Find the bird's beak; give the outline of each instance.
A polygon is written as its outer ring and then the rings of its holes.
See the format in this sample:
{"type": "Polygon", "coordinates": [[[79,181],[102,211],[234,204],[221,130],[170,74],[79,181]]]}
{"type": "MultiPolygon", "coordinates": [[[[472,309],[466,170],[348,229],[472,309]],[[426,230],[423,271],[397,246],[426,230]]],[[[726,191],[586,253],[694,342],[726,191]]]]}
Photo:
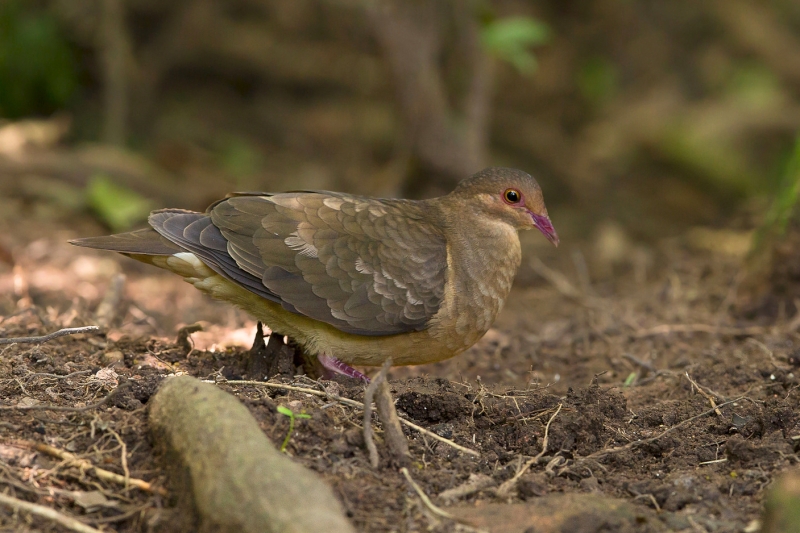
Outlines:
{"type": "Polygon", "coordinates": [[[538,215],[534,213],[531,213],[534,224],[549,241],[557,247],[558,247],[560,241],[556,231],[552,224],[551,220],[546,215],[538,215]]]}

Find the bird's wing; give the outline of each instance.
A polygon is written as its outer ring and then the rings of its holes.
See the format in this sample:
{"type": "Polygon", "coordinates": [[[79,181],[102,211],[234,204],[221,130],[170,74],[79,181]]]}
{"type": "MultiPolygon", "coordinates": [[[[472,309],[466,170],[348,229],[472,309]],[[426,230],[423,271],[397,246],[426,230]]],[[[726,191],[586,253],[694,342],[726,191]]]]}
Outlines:
{"type": "Polygon", "coordinates": [[[423,221],[423,213],[417,204],[401,201],[383,201],[338,194],[313,192],[233,197],[215,206],[210,213],[212,221],[226,239],[228,253],[242,269],[260,278],[264,286],[278,297],[288,309],[330,324],[345,332],[372,335],[385,335],[423,329],[438,309],[443,296],[446,271],[446,244],[441,230],[423,221]]]}
{"type": "Polygon", "coordinates": [[[334,193],[306,192],[258,196],[250,195],[235,196],[218,202],[205,215],[195,214],[193,220],[181,220],[180,212],[157,221],[158,213],[150,221],[162,235],[193,252],[218,272],[291,311],[329,324],[345,332],[366,335],[387,335],[424,329],[441,304],[446,278],[447,256],[445,239],[440,229],[425,222],[423,208],[412,202],[397,200],[376,200],[334,193]]]}

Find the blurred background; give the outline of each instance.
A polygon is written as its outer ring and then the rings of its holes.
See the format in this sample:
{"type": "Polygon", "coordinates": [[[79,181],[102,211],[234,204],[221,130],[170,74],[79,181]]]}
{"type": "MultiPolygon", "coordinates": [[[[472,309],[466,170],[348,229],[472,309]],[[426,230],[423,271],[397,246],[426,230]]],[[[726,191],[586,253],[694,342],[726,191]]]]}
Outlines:
{"type": "MultiPolygon", "coordinates": [[[[456,181],[489,164],[521,167],[539,178],[556,220],[577,215],[588,229],[604,219],[615,220],[641,239],[677,232],[692,224],[714,222],[749,200],[774,192],[800,123],[800,3],[792,0],[752,1],[490,0],[172,0],[4,0],[0,5],[0,143],[3,183],[21,175],[49,182],[41,193],[77,203],[81,194],[118,185],[158,204],[168,202],[195,209],[232,189],[330,188],[367,194],[424,196],[448,191],[456,181]]],[[[135,221],[107,220],[108,224],[121,226],[135,221]]],[[[37,195],[35,184],[24,193],[37,195]]]]}
{"type": "MultiPolygon", "coordinates": [[[[231,190],[331,189],[376,196],[426,197],[447,192],[458,180],[490,164],[517,167],[532,173],[543,186],[549,209],[567,251],[582,247],[588,260],[572,261],[579,274],[588,262],[591,277],[602,277],[622,262],[641,273],[654,264],[653,243],[680,235],[694,245],[743,256],[752,242],[749,231],[760,225],[786,184],[796,134],[800,128],[800,3],[795,0],[527,0],[2,0],[0,8],[0,260],[8,269],[39,257],[31,242],[121,230],[142,225],[150,209],[166,206],[200,209],[231,190]]],[[[553,256],[541,238],[530,234],[523,242],[553,256]]],[[[520,283],[535,279],[535,268],[524,265],[520,283]]]]}

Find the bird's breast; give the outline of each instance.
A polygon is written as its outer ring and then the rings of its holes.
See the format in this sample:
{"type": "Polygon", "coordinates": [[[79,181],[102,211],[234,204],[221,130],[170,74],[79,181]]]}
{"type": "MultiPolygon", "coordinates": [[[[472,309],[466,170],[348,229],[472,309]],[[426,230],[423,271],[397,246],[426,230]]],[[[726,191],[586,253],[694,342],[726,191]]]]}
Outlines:
{"type": "Polygon", "coordinates": [[[463,239],[454,239],[448,246],[448,277],[445,289],[445,304],[431,323],[431,333],[456,351],[466,349],[480,339],[491,326],[502,308],[509,293],[521,260],[521,251],[517,233],[513,228],[499,227],[494,231],[476,232],[463,239]]]}

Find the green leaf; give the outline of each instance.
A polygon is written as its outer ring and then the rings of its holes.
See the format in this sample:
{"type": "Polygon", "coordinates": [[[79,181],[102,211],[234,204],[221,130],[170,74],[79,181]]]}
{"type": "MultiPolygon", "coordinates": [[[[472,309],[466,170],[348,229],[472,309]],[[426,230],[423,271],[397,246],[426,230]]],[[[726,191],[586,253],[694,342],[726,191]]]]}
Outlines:
{"type": "Polygon", "coordinates": [[[87,185],[86,192],[87,203],[108,226],[114,231],[123,231],[129,229],[135,224],[145,220],[152,208],[151,202],[134,191],[114,183],[110,178],[101,174],[93,176],[87,185]]]}
{"type": "Polygon", "coordinates": [[[484,47],[488,52],[511,64],[520,72],[524,74],[530,74],[534,72],[538,65],[535,58],[529,51],[530,47],[547,43],[550,39],[551,32],[548,26],[542,22],[529,17],[510,17],[489,22],[481,31],[481,40],[484,47]]]}
{"type": "Polygon", "coordinates": [[[790,157],[783,174],[780,186],[774,201],[768,212],[762,225],[756,232],[752,252],[760,252],[766,243],[783,235],[800,199],[800,135],[798,135],[790,157]]]}
{"type": "Polygon", "coordinates": [[[291,418],[295,417],[294,413],[288,408],[284,406],[277,406],[277,411],[282,414],[291,418]]]}
{"type": "Polygon", "coordinates": [[[312,418],[311,415],[303,413],[301,414],[294,415],[299,419],[308,419],[312,418]]]}

